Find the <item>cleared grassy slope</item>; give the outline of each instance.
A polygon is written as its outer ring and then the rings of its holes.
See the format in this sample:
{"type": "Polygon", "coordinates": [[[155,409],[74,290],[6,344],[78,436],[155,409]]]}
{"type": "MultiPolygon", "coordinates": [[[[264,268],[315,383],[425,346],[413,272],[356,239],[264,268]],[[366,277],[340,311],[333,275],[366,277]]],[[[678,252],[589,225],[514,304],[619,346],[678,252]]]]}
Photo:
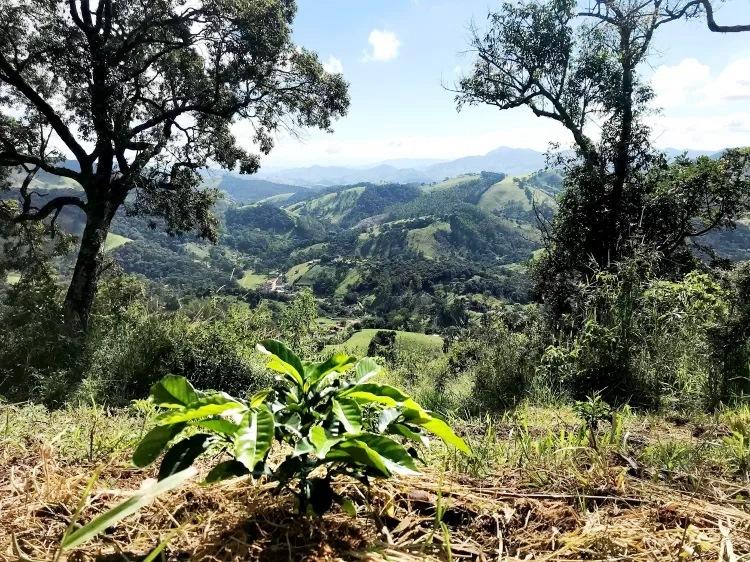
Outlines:
{"type": "Polygon", "coordinates": [[[319,220],[329,222],[333,224],[339,224],[347,213],[352,210],[357,201],[366,188],[363,186],[359,186],[332,193],[328,193],[316,198],[292,204],[284,208],[289,212],[299,215],[306,215],[314,217],[319,220]]]}
{"type": "MultiPolygon", "coordinates": [[[[434,335],[430,335],[414,332],[396,331],[396,341],[395,345],[398,351],[415,351],[424,352],[430,354],[442,353],[443,345],[443,340],[440,336],[434,335]]],[[[341,347],[349,353],[358,356],[366,356],[371,341],[377,332],[382,330],[374,329],[364,329],[353,334],[341,347]]]]}
{"type": "Polygon", "coordinates": [[[420,253],[427,259],[434,259],[440,254],[440,245],[435,236],[438,232],[450,232],[450,225],[446,222],[436,222],[426,227],[410,230],[407,235],[407,243],[409,248],[420,253]]]}

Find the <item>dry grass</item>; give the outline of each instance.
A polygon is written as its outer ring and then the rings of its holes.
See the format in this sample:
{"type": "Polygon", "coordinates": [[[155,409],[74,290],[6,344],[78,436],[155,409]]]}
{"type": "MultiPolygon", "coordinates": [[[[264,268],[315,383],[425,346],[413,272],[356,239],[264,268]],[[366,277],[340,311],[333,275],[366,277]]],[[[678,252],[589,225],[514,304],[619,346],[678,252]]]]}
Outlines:
{"type": "MultiPolygon", "coordinates": [[[[296,517],[292,497],[274,495],[272,485],[242,480],[208,488],[196,484],[159,500],[88,545],[61,558],[73,560],[140,560],[168,538],[169,542],[161,554],[165,560],[367,560],[371,561],[454,560],[691,560],[720,561],[747,560],[750,549],[750,515],[742,508],[749,491],[740,485],[714,481],[692,495],[661,484],[624,475],[623,466],[593,471],[584,496],[575,477],[565,473],[544,489],[530,489],[525,473],[515,469],[478,480],[434,471],[417,478],[378,482],[369,493],[341,481],[340,492],[353,499],[359,508],[356,519],[337,511],[318,519],[296,517]]],[[[42,445],[9,459],[0,470],[0,560],[54,560],[57,546],[96,466],[85,461],[67,462],[57,458],[53,447],[42,445]]],[[[150,472],[129,468],[123,456],[109,460],[86,503],[81,520],[87,521],[138,487],[150,472]]]]}

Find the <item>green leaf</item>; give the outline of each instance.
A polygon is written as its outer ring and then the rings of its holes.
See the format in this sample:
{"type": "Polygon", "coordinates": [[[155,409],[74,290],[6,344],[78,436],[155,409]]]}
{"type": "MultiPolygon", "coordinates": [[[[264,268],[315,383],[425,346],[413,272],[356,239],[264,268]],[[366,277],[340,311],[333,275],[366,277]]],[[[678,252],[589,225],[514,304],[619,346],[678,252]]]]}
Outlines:
{"type": "Polygon", "coordinates": [[[388,408],[383,410],[380,414],[377,427],[379,433],[385,432],[392,422],[393,422],[401,416],[401,409],[397,408],[388,408]]]}
{"type": "Polygon", "coordinates": [[[326,456],[326,460],[352,462],[374,469],[383,476],[390,477],[391,473],[386,463],[384,458],[371,448],[365,443],[356,439],[350,439],[337,444],[326,456]]]}
{"type": "Polygon", "coordinates": [[[357,518],[357,510],[355,505],[351,499],[346,499],[340,504],[343,512],[353,518],[357,518]]]}
{"type": "Polygon", "coordinates": [[[152,385],[150,395],[155,403],[161,407],[172,408],[186,406],[200,398],[203,394],[198,392],[185,377],[173,375],[167,375],[158,382],[152,385]]]}
{"type": "Polygon", "coordinates": [[[438,418],[430,416],[429,420],[423,421],[422,419],[408,422],[417,425],[441,439],[445,443],[453,446],[465,454],[470,455],[471,451],[464,441],[458,435],[457,436],[446,422],[438,418]]]}
{"type": "Polygon", "coordinates": [[[166,425],[198,419],[204,418],[232,411],[242,411],[247,409],[246,405],[223,393],[217,393],[200,398],[186,406],[163,413],[156,418],[156,422],[161,425],[166,425]]]}
{"type": "Polygon", "coordinates": [[[308,440],[313,446],[317,457],[321,459],[325,458],[331,448],[332,447],[344,439],[344,437],[338,436],[333,436],[321,426],[317,425],[311,428],[309,433],[308,440]]]}
{"type": "Polygon", "coordinates": [[[220,418],[215,419],[199,420],[190,421],[189,425],[195,427],[199,427],[203,429],[206,429],[212,432],[228,436],[234,435],[239,428],[239,425],[229,420],[220,418]]]}
{"type": "Polygon", "coordinates": [[[145,488],[138,491],[132,496],[106,512],[100,515],[87,524],[73,532],[64,536],[61,546],[63,550],[74,548],[88,541],[108,528],[113,526],[122,519],[129,516],[150,503],[156,497],[179,486],[197,474],[196,468],[190,468],[174,474],[145,488]]]}
{"type": "Polygon", "coordinates": [[[356,362],[356,358],[347,355],[342,353],[336,353],[325,362],[312,365],[307,368],[305,374],[305,391],[311,388],[328,374],[332,372],[343,372],[347,370],[356,362]]]}
{"type": "Polygon", "coordinates": [[[385,459],[385,463],[389,470],[394,473],[404,475],[413,475],[418,474],[417,468],[412,457],[406,449],[399,443],[393,439],[385,436],[369,433],[357,436],[357,440],[364,442],[373,450],[385,459]]]}
{"type": "Polygon", "coordinates": [[[273,391],[272,389],[266,389],[255,393],[249,398],[248,402],[250,408],[259,408],[264,403],[267,398],[273,391]]]}
{"type": "Polygon", "coordinates": [[[377,403],[390,407],[394,407],[410,399],[409,397],[397,388],[387,385],[367,383],[368,384],[357,384],[341,392],[341,396],[353,399],[360,403],[365,404],[377,403]]]}
{"type": "Polygon", "coordinates": [[[299,457],[309,453],[313,453],[315,450],[315,448],[307,437],[296,442],[292,457],[299,457]]]}
{"type": "Polygon", "coordinates": [[[198,456],[205,452],[210,444],[210,436],[206,434],[197,434],[180,441],[171,447],[165,455],[160,466],[158,476],[158,480],[163,480],[168,477],[184,470],[190,467],[198,456]]]}
{"type": "Polygon", "coordinates": [[[264,459],[273,442],[275,424],[273,414],[266,406],[246,413],[243,417],[235,437],[234,446],[234,454],[237,460],[243,464],[249,471],[253,471],[258,463],[264,459]]]}
{"type": "Polygon", "coordinates": [[[138,445],[133,454],[132,460],[135,465],[140,468],[147,466],[156,460],[168,443],[178,435],[184,429],[185,423],[168,426],[156,426],[145,435],[138,445]]]}
{"type": "Polygon", "coordinates": [[[372,358],[366,357],[358,361],[356,367],[357,384],[363,384],[381,372],[382,369],[372,358]]]}
{"type": "Polygon", "coordinates": [[[426,436],[413,429],[404,424],[397,423],[389,426],[388,429],[390,433],[397,434],[410,440],[427,446],[428,442],[426,436]]]}
{"type": "Polygon", "coordinates": [[[362,412],[358,403],[352,399],[342,398],[332,400],[332,409],[334,414],[344,427],[346,432],[351,433],[357,433],[361,431],[362,427],[362,412]]]}
{"type": "Polygon", "coordinates": [[[233,459],[219,463],[210,471],[206,477],[205,482],[207,484],[218,482],[229,479],[244,476],[250,473],[250,472],[243,463],[233,459]]]}
{"type": "Polygon", "coordinates": [[[262,353],[273,356],[267,365],[267,367],[277,372],[289,375],[295,383],[301,387],[304,385],[303,374],[304,376],[304,368],[300,359],[283,344],[276,340],[264,340],[257,345],[257,349],[262,353]]]}

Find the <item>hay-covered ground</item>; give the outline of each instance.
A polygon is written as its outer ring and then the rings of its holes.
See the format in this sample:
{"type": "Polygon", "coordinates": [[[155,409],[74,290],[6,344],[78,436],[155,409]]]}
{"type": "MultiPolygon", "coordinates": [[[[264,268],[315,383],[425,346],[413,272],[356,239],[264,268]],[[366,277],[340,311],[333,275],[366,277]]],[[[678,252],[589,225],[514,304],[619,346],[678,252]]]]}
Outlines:
{"type": "Polygon", "coordinates": [[[58,554],[58,544],[84,496],[84,507],[79,520],[85,522],[135,491],[154,471],[133,469],[126,455],[145,423],[139,416],[90,409],[51,413],[37,407],[6,407],[0,417],[0,560],[135,560],[151,555],[156,560],[548,560],[693,560],[716,561],[750,560],[750,517],[746,476],[737,473],[724,443],[737,421],[730,417],[692,420],[632,417],[623,428],[602,428],[598,453],[581,444],[570,412],[529,410],[500,420],[479,420],[461,425],[474,444],[475,456],[470,460],[442,450],[434,450],[421,477],[378,482],[369,490],[341,481],[338,490],[357,504],[356,518],[337,509],[322,518],[297,517],[292,497],[274,495],[272,483],[242,480],[206,487],[196,483],[165,496],[79,549],[58,554]],[[88,495],[84,492],[97,468],[102,470],[88,495]],[[629,445],[613,447],[623,436],[629,445]]]}

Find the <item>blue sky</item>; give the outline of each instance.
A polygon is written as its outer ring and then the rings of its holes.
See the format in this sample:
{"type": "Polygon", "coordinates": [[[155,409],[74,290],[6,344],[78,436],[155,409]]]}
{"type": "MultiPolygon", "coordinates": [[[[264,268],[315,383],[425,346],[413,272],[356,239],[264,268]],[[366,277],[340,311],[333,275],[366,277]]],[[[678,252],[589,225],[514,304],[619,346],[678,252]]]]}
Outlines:
{"type": "MultiPolygon", "coordinates": [[[[294,26],[296,43],[316,51],[332,70],[341,70],[350,84],[351,105],[350,114],[335,124],[335,133],[305,132],[300,140],[283,136],[270,156],[264,159],[264,167],[299,165],[358,165],[396,158],[451,158],[486,152],[498,146],[526,147],[544,150],[550,141],[570,143],[567,133],[554,123],[534,117],[525,109],[501,112],[492,108],[469,108],[457,114],[452,93],[445,90],[471,62],[471,54],[465,54],[472,20],[482,26],[488,10],[500,3],[487,0],[298,0],[298,13],[294,26]]],[[[750,33],[721,35],[708,32],[703,22],[677,22],[663,27],[655,40],[650,67],[643,70],[652,76],[663,114],[652,121],[657,145],[710,150],[750,143],[750,33]]],[[[750,23],[750,1],[730,0],[717,10],[718,21],[750,23]]]]}

